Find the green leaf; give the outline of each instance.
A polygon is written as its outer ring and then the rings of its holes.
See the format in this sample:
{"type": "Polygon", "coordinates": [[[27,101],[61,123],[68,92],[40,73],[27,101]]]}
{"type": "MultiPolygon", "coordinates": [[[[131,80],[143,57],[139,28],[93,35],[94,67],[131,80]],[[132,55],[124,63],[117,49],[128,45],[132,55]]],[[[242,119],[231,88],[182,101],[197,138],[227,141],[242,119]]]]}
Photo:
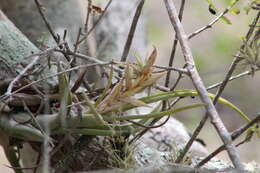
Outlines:
{"type": "MultiPolygon", "coordinates": [[[[159,101],[167,100],[172,98],[179,97],[193,96],[197,96],[199,95],[197,91],[193,90],[178,90],[174,91],[166,92],[161,92],[157,94],[154,95],[141,98],[139,99],[142,101],[146,103],[146,104],[153,103],[159,101]]],[[[217,101],[221,104],[223,104],[237,112],[239,116],[247,122],[250,122],[250,120],[246,114],[244,113],[237,107],[227,100],[221,97],[217,101]]],[[[124,105],[121,109],[123,112],[134,108],[137,106],[131,105],[124,105]]],[[[214,99],[215,95],[210,93],[209,92],[209,97],[212,99],[214,99]]],[[[116,120],[121,120],[120,118],[116,120]]],[[[108,113],[107,111],[106,115],[108,113]]],[[[103,116],[106,117],[108,116],[103,116]]]]}
{"type": "MultiPolygon", "coordinates": [[[[72,99],[71,92],[70,92],[68,79],[65,73],[58,75],[59,89],[59,93],[61,98],[60,109],[59,113],[62,118],[61,119],[62,121],[66,120],[64,119],[66,114],[67,115],[68,115],[70,111],[70,107],[69,109],[67,106],[72,104],[72,99]]],[[[58,63],[58,72],[62,72],[65,71],[60,63],[58,63]]]]}
{"type": "Polygon", "coordinates": [[[217,9],[212,5],[209,5],[209,9],[208,7],[210,13],[214,15],[218,14],[217,13],[217,9]]]}
{"type": "Polygon", "coordinates": [[[247,15],[250,11],[251,9],[251,6],[249,4],[245,6],[244,9],[247,15]]]}
{"type": "Polygon", "coordinates": [[[134,57],[135,59],[139,68],[143,68],[144,64],[141,57],[140,58],[140,54],[139,56],[136,52],[134,55],[134,57]]]}
{"type": "Polygon", "coordinates": [[[240,14],[240,10],[237,8],[232,8],[230,11],[230,13],[237,15],[240,14]]]}
{"type": "Polygon", "coordinates": [[[216,4],[213,4],[212,0],[206,0],[209,6],[208,9],[211,14],[216,15],[218,11],[215,5],[216,4]]]}
{"type": "Polygon", "coordinates": [[[220,18],[224,23],[228,24],[232,24],[232,23],[227,17],[223,16],[220,18]]]}
{"type": "Polygon", "coordinates": [[[168,115],[172,115],[178,112],[180,112],[191,109],[195,108],[202,107],[206,106],[206,104],[192,104],[190,105],[184,106],[177,108],[176,108],[161,112],[157,112],[141,115],[140,114],[136,115],[128,115],[119,117],[117,116],[104,116],[104,120],[107,121],[111,121],[115,120],[119,121],[126,120],[145,119],[156,118],[160,118],[168,115]]]}
{"type": "Polygon", "coordinates": [[[25,113],[19,113],[21,112],[14,114],[10,114],[9,116],[2,114],[1,113],[0,120],[0,126],[2,131],[6,134],[10,136],[15,137],[19,139],[30,141],[41,142],[43,142],[45,138],[44,134],[41,133],[41,131],[31,125],[27,124],[20,124],[20,123],[16,121],[14,117],[27,117],[29,116],[25,113]]]}
{"type": "Polygon", "coordinates": [[[251,140],[254,134],[259,138],[260,138],[260,129],[257,124],[255,124],[252,126],[247,130],[245,140],[248,142],[251,140]]]}

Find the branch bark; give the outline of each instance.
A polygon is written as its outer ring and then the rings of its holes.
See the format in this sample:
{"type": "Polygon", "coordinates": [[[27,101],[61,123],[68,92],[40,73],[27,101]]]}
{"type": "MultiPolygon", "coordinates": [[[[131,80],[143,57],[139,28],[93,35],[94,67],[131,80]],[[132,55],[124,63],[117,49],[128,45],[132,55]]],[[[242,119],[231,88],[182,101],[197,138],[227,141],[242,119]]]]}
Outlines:
{"type": "Polygon", "coordinates": [[[186,64],[187,64],[187,68],[190,74],[190,77],[195,87],[198,91],[200,95],[201,100],[205,103],[206,103],[206,113],[209,114],[212,123],[215,127],[224,144],[225,144],[230,158],[232,162],[236,168],[242,170],[244,169],[237,151],[235,147],[232,143],[232,140],[230,135],[219,116],[217,111],[211,100],[208,96],[207,90],[206,89],[196,68],[192,52],[189,46],[187,34],[186,34],[180,21],[175,7],[173,2],[170,0],[164,0],[166,8],[168,12],[169,17],[172,24],[179,40],[186,64]]]}

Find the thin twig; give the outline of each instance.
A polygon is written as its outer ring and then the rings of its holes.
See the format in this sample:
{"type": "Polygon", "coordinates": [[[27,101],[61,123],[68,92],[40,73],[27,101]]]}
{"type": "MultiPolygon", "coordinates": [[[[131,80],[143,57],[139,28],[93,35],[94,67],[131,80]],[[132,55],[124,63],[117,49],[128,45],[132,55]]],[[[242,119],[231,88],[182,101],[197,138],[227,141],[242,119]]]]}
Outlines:
{"type": "Polygon", "coordinates": [[[26,104],[24,100],[22,100],[25,111],[26,110],[33,121],[37,126],[43,135],[47,137],[47,135],[44,131],[41,126],[35,118],[34,114],[31,112],[29,108],[26,104]]]}
{"type": "Polygon", "coordinates": [[[212,123],[215,127],[224,144],[226,145],[229,156],[231,160],[235,167],[236,168],[240,170],[243,170],[244,168],[241,161],[237,151],[233,144],[232,143],[231,137],[225,126],[220,118],[216,109],[208,95],[208,93],[202,81],[196,68],[192,53],[188,42],[187,36],[184,30],[182,25],[179,20],[178,15],[173,2],[170,0],[164,0],[167,11],[171,22],[177,35],[183,52],[184,58],[186,62],[188,71],[189,71],[192,81],[198,92],[202,101],[206,104],[205,108],[210,117],[212,121],[212,123]]]}
{"type": "MultiPolygon", "coordinates": [[[[231,136],[232,140],[235,140],[236,139],[249,128],[253,126],[253,125],[259,121],[260,121],[260,114],[257,115],[259,116],[256,116],[253,120],[242,127],[238,129],[233,132],[232,132],[231,136]]],[[[200,167],[204,165],[206,163],[211,159],[217,155],[217,154],[226,149],[225,146],[226,145],[223,145],[221,146],[205,158],[196,165],[195,167],[200,167]]]]}
{"type": "MultiPolygon", "coordinates": [[[[175,37],[171,53],[169,63],[169,65],[167,66],[172,67],[175,55],[177,48],[178,43],[177,34],[175,34],[175,37]]],[[[179,15],[178,16],[180,21],[182,21],[183,11],[184,13],[185,0],[182,0],[181,3],[179,11],[179,15]]],[[[166,76],[165,83],[165,87],[168,87],[169,85],[171,73],[171,71],[168,71],[168,72],[166,76]]],[[[177,84],[176,82],[175,85],[177,84]]],[[[176,87],[171,87],[174,88],[176,87]]]]}
{"type": "Polygon", "coordinates": [[[12,91],[13,87],[16,83],[17,82],[24,76],[26,72],[30,70],[38,61],[40,58],[40,56],[38,56],[34,58],[32,62],[25,67],[18,76],[16,76],[12,82],[10,84],[7,89],[7,91],[5,95],[10,96],[12,91]]]}
{"type": "MultiPolygon", "coordinates": [[[[145,129],[136,135],[129,141],[129,144],[131,144],[135,141],[141,138],[146,132],[152,128],[157,128],[162,126],[167,123],[170,118],[170,116],[166,116],[168,117],[161,123],[157,125],[152,126],[154,125],[152,124],[155,124],[159,119],[157,118],[151,122],[149,126],[140,125],[139,123],[138,123],[141,127],[144,126],[145,128],[145,129]]],[[[128,121],[133,123],[134,124],[138,124],[135,122],[130,120],[126,120],[128,121]]]]}
{"type": "Polygon", "coordinates": [[[173,108],[173,106],[177,104],[182,98],[181,97],[177,97],[169,106],[169,109],[173,108]]]}
{"type": "Polygon", "coordinates": [[[182,77],[182,73],[179,72],[178,75],[178,77],[176,81],[172,87],[169,89],[172,91],[175,89],[183,76],[182,77]]]}
{"type": "MultiPolygon", "coordinates": [[[[78,53],[76,53],[74,54],[73,52],[69,51],[65,52],[70,55],[74,55],[76,57],[87,60],[97,63],[102,64],[100,65],[104,64],[109,63],[101,60],[98,59],[100,58],[96,58],[89,56],[78,53]]],[[[118,72],[122,72],[122,69],[121,69],[117,67],[113,67],[114,70],[118,72]]],[[[119,64],[115,62],[111,63],[114,64],[112,63],[117,64],[119,64]]]]}
{"type": "Polygon", "coordinates": [[[87,36],[91,33],[100,22],[107,12],[108,9],[112,2],[112,0],[109,0],[109,1],[105,7],[101,15],[98,19],[93,25],[92,28],[91,27],[87,34],[87,36]]]}
{"type": "MultiPolygon", "coordinates": [[[[79,76],[71,90],[73,93],[73,91],[75,92],[80,86],[82,82],[83,84],[88,91],[91,92],[92,90],[92,89],[89,84],[86,78],[84,78],[85,74],[87,73],[87,69],[84,69],[84,70],[80,72],[78,76],[79,76]]],[[[86,33],[88,32],[89,22],[90,16],[92,9],[91,10],[92,4],[92,0],[88,0],[87,15],[84,27],[84,32],[86,33]]],[[[78,39],[78,44],[80,44],[78,39]]],[[[76,53],[75,50],[74,53],[76,53]]]]}
{"type": "MultiPolygon", "coordinates": [[[[229,81],[232,81],[252,74],[252,71],[247,71],[240,73],[231,77],[230,77],[229,81]]],[[[167,92],[171,91],[171,89],[167,87],[157,84],[156,87],[158,90],[162,91],[167,92]]],[[[211,85],[207,87],[207,90],[211,90],[218,87],[222,84],[222,81],[211,85]]],[[[259,71],[260,69],[260,68],[256,69],[255,68],[255,72],[259,71]]]]}
{"type": "Polygon", "coordinates": [[[131,123],[144,128],[150,130],[148,129],[157,128],[163,126],[165,124],[166,124],[170,117],[170,115],[168,116],[167,117],[164,122],[158,125],[151,126],[149,125],[144,125],[140,123],[130,120],[126,120],[126,121],[131,122],[131,123]]]}
{"type": "Polygon", "coordinates": [[[159,69],[164,69],[165,70],[172,71],[170,70],[176,71],[183,74],[184,72],[184,74],[188,74],[188,70],[183,68],[168,67],[167,65],[167,67],[165,66],[154,65],[152,66],[159,69]]]}
{"type": "Polygon", "coordinates": [[[60,140],[59,140],[58,144],[50,153],[50,155],[51,157],[55,155],[53,154],[56,154],[65,144],[69,137],[70,136],[66,135],[60,140]]]}
{"type": "Polygon", "coordinates": [[[5,166],[14,170],[29,170],[37,168],[39,166],[41,165],[39,165],[30,167],[17,167],[9,166],[4,164],[4,166],[5,166]]]}
{"type": "Polygon", "coordinates": [[[89,32],[88,31],[89,20],[91,11],[93,10],[91,8],[92,4],[92,0],[88,0],[88,4],[87,11],[86,19],[84,29],[85,33],[89,32]]]}
{"type": "MultiPolygon", "coordinates": [[[[108,63],[105,61],[103,61],[98,58],[89,56],[83,54],[77,53],[71,52],[73,51],[66,50],[65,52],[62,50],[57,50],[55,51],[62,52],[63,52],[69,55],[70,55],[86,60],[97,63],[103,64],[104,63],[108,63]]],[[[188,74],[188,71],[186,69],[182,68],[178,68],[165,66],[153,65],[153,67],[160,69],[169,70],[173,70],[181,73],[188,74]]],[[[116,67],[112,67],[117,71],[122,72],[122,69],[116,67]]],[[[118,62],[113,62],[116,64],[124,64],[126,63],[118,62]]]]}
{"type": "Polygon", "coordinates": [[[56,51],[64,53],[70,55],[80,58],[86,60],[93,62],[102,64],[103,63],[105,62],[103,61],[102,61],[97,58],[93,57],[78,53],[73,52],[69,50],[64,50],[66,51],[62,50],[56,50],[56,51]]]}
{"type": "MultiPolygon", "coordinates": [[[[78,50],[80,44],[79,43],[80,36],[82,31],[81,30],[83,29],[79,28],[77,35],[75,45],[74,43],[74,48],[73,52],[76,53],[78,50]]],[[[72,60],[68,63],[71,64],[75,62],[75,56],[74,56],[70,59],[72,60]]]]}
{"type": "Polygon", "coordinates": [[[104,17],[107,12],[108,8],[109,7],[113,0],[110,0],[107,4],[103,11],[101,15],[97,20],[86,34],[79,40],[79,44],[82,43],[86,38],[87,40],[88,35],[93,31],[100,22],[103,17],[104,17]]]}
{"type": "Polygon", "coordinates": [[[188,39],[190,39],[199,34],[207,29],[212,28],[213,25],[220,20],[223,16],[229,12],[229,10],[240,0],[237,0],[234,2],[221,13],[213,20],[207,25],[203,27],[188,35],[188,39]]]}
{"type": "MultiPolygon", "coordinates": [[[[171,67],[173,66],[173,62],[175,57],[175,54],[177,49],[178,41],[177,37],[177,33],[175,33],[175,37],[171,53],[168,66],[171,67]]],[[[178,16],[179,20],[182,21],[183,11],[184,13],[185,0],[182,0],[181,3],[178,16]]],[[[165,82],[165,87],[168,87],[170,82],[171,75],[171,71],[168,71],[166,75],[165,82]]],[[[182,74],[183,73],[179,72],[179,75],[175,83],[171,88],[173,91],[178,84],[179,83],[182,76],[182,74]]],[[[162,111],[166,110],[166,101],[163,101],[162,111]]]]}
{"type": "MultiPolygon", "coordinates": [[[[244,72],[243,72],[239,74],[233,76],[229,78],[229,82],[230,81],[237,79],[238,79],[245,76],[253,74],[252,73],[252,71],[246,71],[244,72]]],[[[221,84],[222,86],[223,81],[221,82],[219,82],[209,86],[208,88],[207,86],[207,90],[210,90],[220,86],[221,84]]],[[[260,70],[260,68],[259,68],[255,70],[255,72],[260,70]]]]}
{"type": "Polygon", "coordinates": [[[87,68],[100,65],[107,65],[114,64],[114,62],[108,62],[106,63],[97,63],[82,65],[77,66],[58,73],[54,74],[48,76],[37,80],[32,82],[31,83],[24,86],[18,89],[11,93],[9,94],[11,95],[6,95],[6,94],[1,96],[0,98],[0,102],[1,102],[6,99],[19,92],[31,86],[48,79],[51,78],[55,77],[62,74],[77,70],[81,68],[87,68]]]}
{"type": "MultiPolygon", "coordinates": [[[[178,78],[177,79],[173,86],[169,89],[172,91],[177,87],[177,86],[183,76],[183,73],[179,72],[178,78]]],[[[183,68],[187,67],[186,66],[185,64],[183,68]]]]}
{"type": "Polygon", "coordinates": [[[125,44],[123,52],[121,58],[121,62],[126,62],[132,42],[135,32],[137,24],[139,20],[145,0],[141,0],[135,12],[135,14],[133,18],[129,33],[128,34],[127,40],[125,44]]]}
{"type": "MultiPolygon", "coordinates": [[[[63,49],[63,45],[60,45],[60,40],[59,35],[56,35],[53,29],[47,19],[47,18],[44,13],[42,8],[42,4],[38,1],[40,0],[35,0],[35,3],[40,14],[47,28],[57,45],[59,45],[59,48],[62,49],[63,49]]],[[[70,61],[70,57],[66,54],[63,53],[63,55],[66,59],[69,63],[70,61]]],[[[68,44],[66,43],[65,42],[64,46],[67,50],[68,48],[68,44]]],[[[72,62],[71,66],[74,67],[77,65],[73,63],[72,62]]],[[[63,38],[65,38],[66,34],[65,33],[63,38]]]]}
{"type": "Polygon", "coordinates": [[[28,71],[38,62],[41,56],[48,54],[52,51],[58,47],[53,47],[55,48],[50,48],[40,52],[41,53],[34,54],[27,57],[26,56],[26,60],[27,58],[31,58],[35,56],[36,56],[32,61],[32,62],[27,65],[20,73],[19,75],[15,77],[9,85],[5,94],[6,96],[10,96],[11,93],[14,86],[27,72],[28,71]]]}
{"type": "MultiPolygon", "coordinates": [[[[59,52],[63,52],[65,53],[69,55],[72,55],[79,58],[91,61],[97,63],[104,64],[102,63],[107,63],[107,62],[100,60],[98,59],[100,58],[93,57],[78,53],[75,53],[68,50],[65,51],[67,52],[65,52],[62,50],[55,50],[59,52]]],[[[154,65],[152,66],[159,69],[170,70],[171,70],[186,74],[188,74],[188,71],[186,69],[182,68],[171,67],[165,66],[154,65]]],[[[116,67],[112,67],[117,71],[121,71],[123,70],[116,67]]],[[[123,64],[120,62],[113,62],[116,64],[123,64]]]]}
{"type": "Polygon", "coordinates": [[[38,1],[40,0],[35,0],[35,3],[40,14],[46,26],[53,38],[58,45],[59,43],[58,38],[55,33],[47,19],[42,9],[43,5],[38,1]]]}
{"type": "MultiPolygon", "coordinates": [[[[87,68],[82,71],[78,72],[78,76],[79,76],[74,84],[74,85],[71,90],[71,92],[74,92],[80,87],[81,83],[85,83],[84,84],[86,88],[89,92],[92,90],[87,81],[87,80],[84,79],[84,77],[87,71],[87,68]]],[[[73,58],[71,60],[70,64],[75,63],[76,54],[79,46],[80,45],[79,42],[80,37],[81,33],[81,29],[80,27],[77,35],[77,37],[76,42],[74,48],[73,54],[73,58]]],[[[71,78],[71,73],[69,75],[71,78]]]]}
{"type": "MultiPolygon", "coordinates": [[[[77,79],[74,83],[73,87],[71,88],[71,92],[74,93],[76,92],[79,87],[80,87],[82,82],[84,81],[84,77],[87,71],[87,68],[85,69],[78,75],[77,79]]],[[[90,93],[92,89],[91,90],[90,86],[86,85],[89,86],[87,88],[89,89],[87,89],[90,93]]]]}

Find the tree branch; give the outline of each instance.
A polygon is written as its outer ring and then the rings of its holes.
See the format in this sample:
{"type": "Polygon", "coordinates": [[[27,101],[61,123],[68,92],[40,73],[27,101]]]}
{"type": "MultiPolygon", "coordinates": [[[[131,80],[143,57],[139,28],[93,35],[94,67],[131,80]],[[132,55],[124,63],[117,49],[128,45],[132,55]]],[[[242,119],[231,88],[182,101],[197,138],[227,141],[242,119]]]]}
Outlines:
{"type": "Polygon", "coordinates": [[[138,21],[141,14],[142,10],[145,0],[141,0],[137,8],[131,25],[130,30],[128,35],[127,40],[124,47],[123,53],[121,59],[122,62],[124,62],[128,59],[127,58],[134,35],[138,21]]]}
{"type": "MultiPolygon", "coordinates": [[[[242,127],[236,130],[231,134],[232,140],[235,140],[237,138],[249,128],[253,126],[256,123],[260,121],[260,114],[257,116],[256,116],[253,120],[242,127]]],[[[226,145],[222,145],[209,155],[197,164],[196,167],[200,167],[204,165],[206,163],[212,158],[216,156],[217,154],[226,149],[225,146],[226,145]]]]}
{"type": "Polygon", "coordinates": [[[229,156],[236,169],[242,170],[244,169],[241,161],[237,151],[233,144],[232,143],[231,137],[229,133],[224,125],[217,112],[216,109],[208,95],[207,91],[200,77],[196,68],[191,50],[188,43],[188,38],[184,30],[182,25],[179,20],[177,12],[173,3],[171,0],[164,0],[167,11],[171,22],[177,35],[183,52],[184,58],[186,62],[188,71],[189,71],[191,79],[198,92],[200,95],[201,100],[205,103],[206,103],[206,113],[210,116],[212,124],[214,125],[217,131],[223,142],[226,146],[229,156]]]}

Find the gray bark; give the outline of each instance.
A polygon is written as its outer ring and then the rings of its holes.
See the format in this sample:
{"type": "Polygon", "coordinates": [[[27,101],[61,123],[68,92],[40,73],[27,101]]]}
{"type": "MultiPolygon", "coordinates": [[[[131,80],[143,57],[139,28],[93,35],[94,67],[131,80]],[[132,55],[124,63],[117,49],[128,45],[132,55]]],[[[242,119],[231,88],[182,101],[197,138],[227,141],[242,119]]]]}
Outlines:
{"type": "Polygon", "coordinates": [[[27,60],[24,57],[30,56],[32,52],[38,52],[39,50],[18,30],[16,28],[4,15],[3,13],[0,13],[0,31],[1,29],[0,36],[0,53],[1,51],[0,60],[0,80],[2,80],[8,78],[13,77],[18,74],[22,67],[21,65],[25,65],[27,60]]]}
{"type": "MultiPolygon", "coordinates": [[[[26,59],[24,58],[30,56],[34,51],[35,53],[39,52],[39,49],[26,38],[7,18],[0,10],[0,50],[1,54],[0,59],[1,63],[0,66],[0,78],[1,80],[13,78],[21,72],[24,66],[28,65],[31,61],[31,58],[26,59]]],[[[20,130],[18,129],[14,130],[15,127],[19,128],[16,123],[9,121],[10,117],[8,113],[1,112],[1,121],[0,119],[1,125],[0,130],[2,134],[9,135],[19,136],[16,130],[20,130]]],[[[9,148],[9,138],[8,135],[5,139],[1,137],[1,140],[6,140],[0,142],[4,144],[4,148],[7,155],[8,159],[10,159],[9,148]]],[[[49,71],[45,70],[42,75],[46,74],[47,75],[49,71]]],[[[32,137],[28,132],[26,137],[32,137]]],[[[34,155],[31,152],[28,156],[34,155]]],[[[52,83],[53,81],[48,82],[52,83]]],[[[3,94],[5,93],[1,93],[1,95],[3,94]]]]}

